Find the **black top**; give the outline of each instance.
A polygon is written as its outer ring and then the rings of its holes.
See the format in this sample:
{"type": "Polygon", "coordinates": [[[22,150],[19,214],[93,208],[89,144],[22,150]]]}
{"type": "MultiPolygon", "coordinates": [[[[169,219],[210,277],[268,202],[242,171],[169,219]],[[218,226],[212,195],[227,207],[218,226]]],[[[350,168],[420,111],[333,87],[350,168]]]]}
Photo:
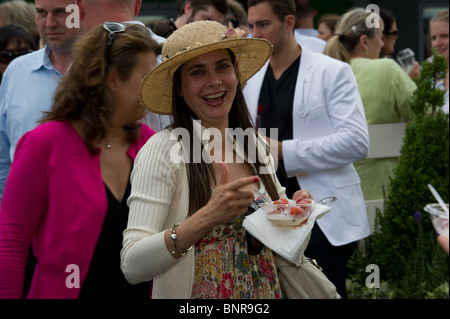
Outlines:
{"type": "MultiPolygon", "coordinates": [[[[298,57],[281,76],[278,80],[274,78],[272,69],[269,65],[264,79],[259,98],[258,117],[257,121],[258,127],[266,129],[266,135],[270,138],[270,128],[278,128],[278,141],[289,140],[293,138],[293,122],[292,118],[293,110],[293,104],[297,79],[301,56],[298,57]]],[[[293,193],[300,189],[296,177],[288,178],[286,174],[283,161],[278,162],[277,176],[282,186],[286,187],[286,193],[288,198],[292,198],[293,193]]]]}
{"type": "Polygon", "coordinates": [[[131,186],[130,181],[123,198],[120,203],[105,184],[108,202],[108,208],[101,233],[99,237],[91,264],[86,278],[82,285],[79,298],[95,298],[100,299],[104,298],[119,299],[150,299],[151,282],[146,282],[135,285],[132,285],[127,282],[120,268],[120,252],[122,248],[123,232],[126,229],[129,211],[127,204],[127,200],[130,194],[131,186]]]}

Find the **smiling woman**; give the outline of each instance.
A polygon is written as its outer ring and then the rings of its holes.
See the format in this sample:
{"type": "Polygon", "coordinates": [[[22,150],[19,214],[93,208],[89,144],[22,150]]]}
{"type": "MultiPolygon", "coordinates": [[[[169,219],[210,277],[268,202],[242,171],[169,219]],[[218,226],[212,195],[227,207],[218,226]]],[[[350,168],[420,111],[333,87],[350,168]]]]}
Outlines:
{"type": "MultiPolygon", "coordinates": [[[[432,48],[436,49],[437,53],[445,57],[448,65],[449,59],[449,10],[443,10],[436,14],[430,22],[430,35],[432,43],[432,48]]],[[[448,71],[447,76],[448,78],[448,71]]]]}
{"type": "Polygon", "coordinates": [[[432,47],[436,50],[437,54],[445,57],[447,65],[447,70],[445,79],[439,81],[435,86],[445,91],[444,102],[442,109],[444,112],[449,113],[449,68],[448,70],[449,62],[449,9],[438,12],[433,18],[430,22],[430,34],[432,47]]]}
{"type": "MultiPolygon", "coordinates": [[[[130,283],[137,283],[154,279],[153,298],[283,298],[274,255],[271,250],[258,242],[253,241],[242,225],[246,213],[253,202],[254,188],[274,199],[287,196],[274,174],[261,174],[259,169],[263,166],[273,166],[273,160],[265,142],[252,125],[243,94],[241,85],[262,67],[270,57],[272,46],[267,40],[243,38],[241,30],[227,29],[221,24],[213,21],[202,21],[185,25],[173,33],[164,44],[162,55],[166,59],[148,74],[141,85],[140,96],[142,103],[151,111],[163,114],[173,114],[173,125],[155,134],[140,152],[133,170],[133,185],[129,201],[130,215],[127,229],[124,233],[124,245],[121,256],[123,272],[130,283]],[[223,146],[222,154],[231,154],[230,158],[222,158],[210,161],[200,156],[201,161],[193,162],[197,145],[201,153],[210,142],[211,138],[201,139],[203,135],[217,137],[223,146]],[[237,138],[231,143],[224,142],[228,137],[226,130],[238,128],[251,132],[242,144],[237,138]],[[261,143],[257,151],[262,157],[252,164],[248,159],[248,144],[260,139],[261,143]],[[182,151],[188,160],[182,163],[170,161],[174,148],[182,151]],[[174,134],[180,127],[189,133],[187,147],[174,134]],[[193,127],[200,120],[202,125],[198,132],[193,127]]],[[[309,196],[308,191],[303,191],[296,196],[309,196]]],[[[219,157],[215,150],[209,156],[219,157]]]]}
{"type": "MultiPolygon", "coordinates": [[[[185,63],[180,70],[181,77],[180,81],[181,85],[181,94],[192,111],[198,118],[202,119],[202,123],[205,127],[228,128],[228,114],[231,108],[238,84],[237,67],[231,60],[230,54],[226,49],[222,49],[208,53],[193,59],[185,63]]],[[[176,73],[175,77],[179,76],[176,73]]]]}

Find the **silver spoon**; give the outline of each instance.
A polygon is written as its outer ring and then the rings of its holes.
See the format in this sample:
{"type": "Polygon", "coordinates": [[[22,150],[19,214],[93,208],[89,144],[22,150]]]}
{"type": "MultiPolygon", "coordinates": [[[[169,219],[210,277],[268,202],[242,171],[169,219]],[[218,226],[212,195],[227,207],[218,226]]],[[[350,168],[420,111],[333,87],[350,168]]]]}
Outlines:
{"type": "Polygon", "coordinates": [[[323,205],[330,206],[337,200],[337,197],[333,196],[329,196],[324,198],[323,198],[317,201],[316,202],[323,205]]]}
{"type": "MultiPolygon", "coordinates": [[[[316,201],[316,202],[323,205],[329,206],[334,203],[337,199],[337,197],[333,196],[329,196],[316,201]]],[[[273,202],[264,195],[258,191],[254,189],[252,190],[257,194],[267,203],[271,203],[273,202]]]]}

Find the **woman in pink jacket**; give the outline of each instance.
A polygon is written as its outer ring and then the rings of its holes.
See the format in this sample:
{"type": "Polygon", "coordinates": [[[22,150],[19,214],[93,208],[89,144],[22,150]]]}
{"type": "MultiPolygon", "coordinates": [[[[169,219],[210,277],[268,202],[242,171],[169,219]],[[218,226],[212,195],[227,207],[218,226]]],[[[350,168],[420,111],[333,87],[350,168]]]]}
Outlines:
{"type": "Polygon", "coordinates": [[[127,198],[130,190],[129,176],[137,153],[154,131],[137,121],[143,117],[145,112],[138,99],[138,90],[143,77],[155,66],[160,47],[150,36],[147,29],[138,25],[127,25],[106,21],[102,26],[96,27],[80,39],[73,48],[73,62],[69,72],[62,80],[56,93],[53,109],[45,115],[41,125],[24,135],[18,144],[13,164],[6,185],[0,213],[0,298],[21,298],[24,294],[29,298],[127,298],[150,298],[150,282],[134,286],[127,283],[120,269],[120,251],[122,247],[122,232],[126,228],[128,216],[127,198]],[[24,291],[24,269],[28,259],[30,246],[36,262],[29,292],[24,291]]]}

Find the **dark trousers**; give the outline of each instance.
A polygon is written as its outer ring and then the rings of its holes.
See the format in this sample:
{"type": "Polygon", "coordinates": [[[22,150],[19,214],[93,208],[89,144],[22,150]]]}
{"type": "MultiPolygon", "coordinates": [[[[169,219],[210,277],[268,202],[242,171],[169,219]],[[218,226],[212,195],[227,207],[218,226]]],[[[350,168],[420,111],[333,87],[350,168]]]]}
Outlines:
{"type": "Polygon", "coordinates": [[[316,260],[318,264],[322,267],[324,273],[327,277],[336,287],[338,292],[343,299],[347,299],[345,283],[347,272],[347,261],[351,256],[356,245],[356,242],[341,246],[332,246],[317,224],[316,222],[313,227],[310,240],[305,252],[305,256],[316,260]]]}

